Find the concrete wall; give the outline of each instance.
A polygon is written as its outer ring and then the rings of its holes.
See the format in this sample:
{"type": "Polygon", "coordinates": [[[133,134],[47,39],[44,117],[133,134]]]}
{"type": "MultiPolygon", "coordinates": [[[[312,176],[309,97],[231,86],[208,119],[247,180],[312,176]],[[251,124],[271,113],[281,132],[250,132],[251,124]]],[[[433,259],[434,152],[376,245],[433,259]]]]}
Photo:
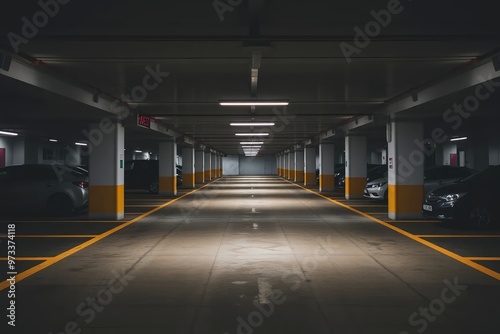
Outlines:
{"type": "Polygon", "coordinates": [[[240,175],[239,174],[239,156],[237,155],[229,155],[225,157],[223,157],[222,162],[223,175],[232,176],[240,175]]]}
{"type": "Polygon", "coordinates": [[[247,157],[236,155],[229,155],[223,158],[223,175],[231,176],[242,175],[275,175],[277,166],[276,163],[276,157],[272,156],[252,157],[247,157]]]}
{"type": "Polygon", "coordinates": [[[13,165],[14,155],[14,139],[12,138],[4,137],[0,137],[0,148],[4,148],[5,150],[5,162],[6,166],[13,165]]]}

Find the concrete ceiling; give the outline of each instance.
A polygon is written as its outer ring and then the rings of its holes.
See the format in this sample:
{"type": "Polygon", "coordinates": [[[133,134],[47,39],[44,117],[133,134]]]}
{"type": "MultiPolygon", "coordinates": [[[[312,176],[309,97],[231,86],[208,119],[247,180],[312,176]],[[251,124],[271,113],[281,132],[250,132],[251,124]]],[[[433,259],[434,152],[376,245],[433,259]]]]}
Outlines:
{"type": "MultiPolygon", "coordinates": [[[[491,7],[491,1],[402,1],[399,14],[392,15],[390,23],[348,62],[341,50],[341,42],[354,45],[355,27],[361,28],[374,19],[371,11],[385,10],[391,1],[368,0],[339,2],[328,0],[230,1],[237,6],[220,16],[214,7],[214,1],[165,1],[144,0],[140,1],[72,1],[59,6],[58,13],[27,43],[21,45],[17,56],[31,61],[33,65],[69,82],[129,103],[137,113],[155,117],[166,126],[203,144],[228,154],[242,153],[235,131],[250,132],[251,128],[236,129],[228,124],[234,121],[275,121],[261,154],[275,154],[305,140],[316,137],[330,129],[335,129],[361,116],[383,116],[382,106],[396,98],[467,68],[500,50],[500,36],[496,12],[491,7]],[[142,85],[147,66],[169,74],[143,101],[130,96],[135,86],[142,85]],[[222,107],[217,101],[226,99],[285,99],[291,101],[289,107],[222,107]],[[257,83],[251,83],[252,63],[258,70],[257,83]]],[[[106,114],[65,98],[0,76],[0,94],[4,102],[2,128],[20,129],[28,134],[46,134],[65,132],[68,137],[106,114]]],[[[22,16],[31,19],[40,8],[37,1],[8,2],[0,14],[0,32],[6,37],[11,32],[21,34],[22,16]]],[[[144,145],[161,139],[161,135],[130,127],[127,131],[129,144],[144,145]]],[[[442,112],[443,102],[436,101],[426,105],[426,117],[431,119],[442,112]]],[[[382,125],[373,123],[364,133],[374,138],[386,138],[382,125]]],[[[12,46],[7,37],[2,40],[2,49],[12,52],[12,46]]]]}

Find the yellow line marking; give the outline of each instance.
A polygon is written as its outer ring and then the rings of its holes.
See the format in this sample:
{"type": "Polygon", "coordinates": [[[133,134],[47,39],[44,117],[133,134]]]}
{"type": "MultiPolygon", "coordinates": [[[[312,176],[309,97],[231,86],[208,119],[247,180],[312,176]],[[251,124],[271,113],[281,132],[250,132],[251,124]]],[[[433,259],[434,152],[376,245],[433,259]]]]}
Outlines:
{"type": "Polygon", "coordinates": [[[362,216],[372,220],[386,227],[411,239],[439,252],[487,275],[500,281],[500,273],[492,270],[484,266],[480,265],[469,259],[461,256],[446,249],[442,247],[436,245],[424,239],[392,225],[380,219],[371,216],[367,213],[365,213],[349,206],[339,202],[331,199],[321,194],[315,192],[299,185],[295,184],[296,186],[314,194],[327,200],[333,203],[343,207],[362,216]]]}
{"type": "MultiPolygon", "coordinates": [[[[55,256],[31,268],[16,275],[16,282],[19,282],[64,259],[74,254],[111,235],[136,222],[188,196],[208,186],[217,181],[215,180],[169,201],[120,225],[101,234],[81,244],[55,256]]],[[[0,283],[0,292],[10,286],[10,282],[6,280],[0,283]]]]}
{"type": "Polygon", "coordinates": [[[386,205],[381,205],[383,204],[379,205],[373,204],[368,205],[360,204],[352,204],[349,206],[354,207],[378,207],[383,208],[388,206],[386,205]]]}
{"type": "Polygon", "coordinates": [[[99,236],[97,235],[53,235],[35,234],[33,235],[16,235],[16,238],[93,238],[99,236]]]}
{"type": "Polygon", "coordinates": [[[33,221],[26,220],[22,221],[6,221],[0,222],[1,223],[11,224],[22,223],[121,223],[128,222],[125,220],[117,220],[119,221],[111,220],[60,220],[58,221],[54,220],[50,220],[42,221],[44,220],[39,220],[33,221]]]}
{"type": "Polygon", "coordinates": [[[145,213],[147,212],[126,212],[123,214],[128,215],[140,215],[145,213]]]}
{"type": "Polygon", "coordinates": [[[390,220],[392,221],[387,221],[387,223],[437,223],[442,222],[439,220],[390,220]]]}
{"type": "Polygon", "coordinates": [[[474,261],[500,261],[500,257],[467,257],[465,258],[474,261]]]}
{"type": "MultiPolygon", "coordinates": [[[[365,214],[371,215],[378,214],[382,214],[386,215],[389,213],[387,212],[366,212],[365,214]]],[[[339,204],[341,204],[340,202],[339,204]]]]}
{"type": "Polygon", "coordinates": [[[126,203],[125,207],[155,207],[158,205],[140,205],[138,204],[128,205],[126,203]]]}
{"type": "MultiPolygon", "coordinates": [[[[50,257],[17,257],[16,256],[15,261],[45,261],[51,259],[50,257]]],[[[1,257],[0,260],[5,261],[9,260],[8,259],[8,258],[1,257]]]]}
{"type": "Polygon", "coordinates": [[[415,235],[416,237],[425,238],[500,238],[500,235],[466,235],[468,234],[461,235],[457,234],[451,235],[441,235],[438,234],[434,235],[415,235]]]}

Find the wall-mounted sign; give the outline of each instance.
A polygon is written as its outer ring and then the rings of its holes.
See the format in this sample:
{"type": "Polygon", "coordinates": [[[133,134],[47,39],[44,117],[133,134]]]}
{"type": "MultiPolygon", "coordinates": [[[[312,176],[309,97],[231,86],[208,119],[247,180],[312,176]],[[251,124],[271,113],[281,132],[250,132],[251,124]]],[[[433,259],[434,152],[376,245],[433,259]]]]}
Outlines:
{"type": "Polygon", "coordinates": [[[151,121],[150,117],[145,116],[141,115],[137,115],[137,125],[148,128],[152,127],[151,126],[151,121]]]}
{"type": "Polygon", "coordinates": [[[394,169],[393,158],[391,158],[393,157],[389,158],[388,163],[389,170],[390,169],[394,169]]]}

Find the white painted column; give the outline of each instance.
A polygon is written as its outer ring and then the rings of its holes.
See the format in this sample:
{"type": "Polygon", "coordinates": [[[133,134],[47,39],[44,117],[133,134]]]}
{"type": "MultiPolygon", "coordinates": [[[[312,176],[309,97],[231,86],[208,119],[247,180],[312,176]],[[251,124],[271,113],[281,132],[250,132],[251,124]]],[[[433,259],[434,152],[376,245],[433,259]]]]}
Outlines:
{"type": "Polygon", "coordinates": [[[204,159],[205,161],[205,154],[203,150],[196,150],[195,157],[195,171],[196,177],[195,175],[196,184],[201,184],[205,182],[205,175],[204,171],[205,165],[204,159]]]}
{"type": "Polygon", "coordinates": [[[389,126],[390,140],[388,144],[388,212],[389,219],[409,219],[421,217],[424,190],[423,183],[423,176],[425,157],[424,153],[418,144],[423,142],[423,125],[419,122],[408,122],[392,121],[389,126]]]}
{"type": "Polygon", "coordinates": [[[177,145],[174,140],[170,140],[172,141],[160,142],[159,147],[159,193],[163,195],[177,195],[176,159],[177,161],[177,145]]]}
{"type": "Polygon", "coordinates": [[[91,219],[114,219],[118,220],[124,218],[124,129],[121,123],[115,123],[108,119],[104,119],[98,124],[90,124],[89,141],[86,151],[90,153],[89,162],[89,215],[91,219]]]}
{"type": "Polygon", "coordinates": [[[184,147],[182,150],[182,181],[183,187],[188,188],[195,188],[196,181],[195,178],[195,149],[192,147],[184,147]]]}
{"type": "Polygon", "coordinates": [[[294,159],[295,165],[294,181],[299,183],[303,183],[304,181],[304,150],[300,149],[295,151],[294,159]]]}
{"type": "Polygon", "coordinates": [[[212,179],[211,172],[211,153],[209,152],[205,152],[204,155],[205,159],[204,160],[204,177],[205,183],[211,180],[212,179]]]}
{"type": "Polygon", "coordinates": [[[287,179],[289,180],[293,180],[294,176],[295,167],[294,152],[290,152],[287,154],[288,164],[289,168],[288,169],[287,179]]]}
{"type": "Polygon", "coordinates": [[[304,185],[307,186],[311,186],[316,185],[316,151],[314,147],[306,147],[304,150],[304,185]]]}
{"type": "Polygon", "coordinates": [[[328,192],[334,190],[334,144],[330,143],[320,143],[319,148],[319,159],[320,163],[319,174],[319,192],[328,192]]]}
{"type": "Polygon", "coordinates": [[[367,153],[367,144],[366,137],[356,136],[345,136],[345,146],[346,160],[345,164],[346,168],[345,181],[345,198],[348,199],[363,198],[364,190],[366,186],[367,170],[367,163],[366,159],[367,153]]]}

